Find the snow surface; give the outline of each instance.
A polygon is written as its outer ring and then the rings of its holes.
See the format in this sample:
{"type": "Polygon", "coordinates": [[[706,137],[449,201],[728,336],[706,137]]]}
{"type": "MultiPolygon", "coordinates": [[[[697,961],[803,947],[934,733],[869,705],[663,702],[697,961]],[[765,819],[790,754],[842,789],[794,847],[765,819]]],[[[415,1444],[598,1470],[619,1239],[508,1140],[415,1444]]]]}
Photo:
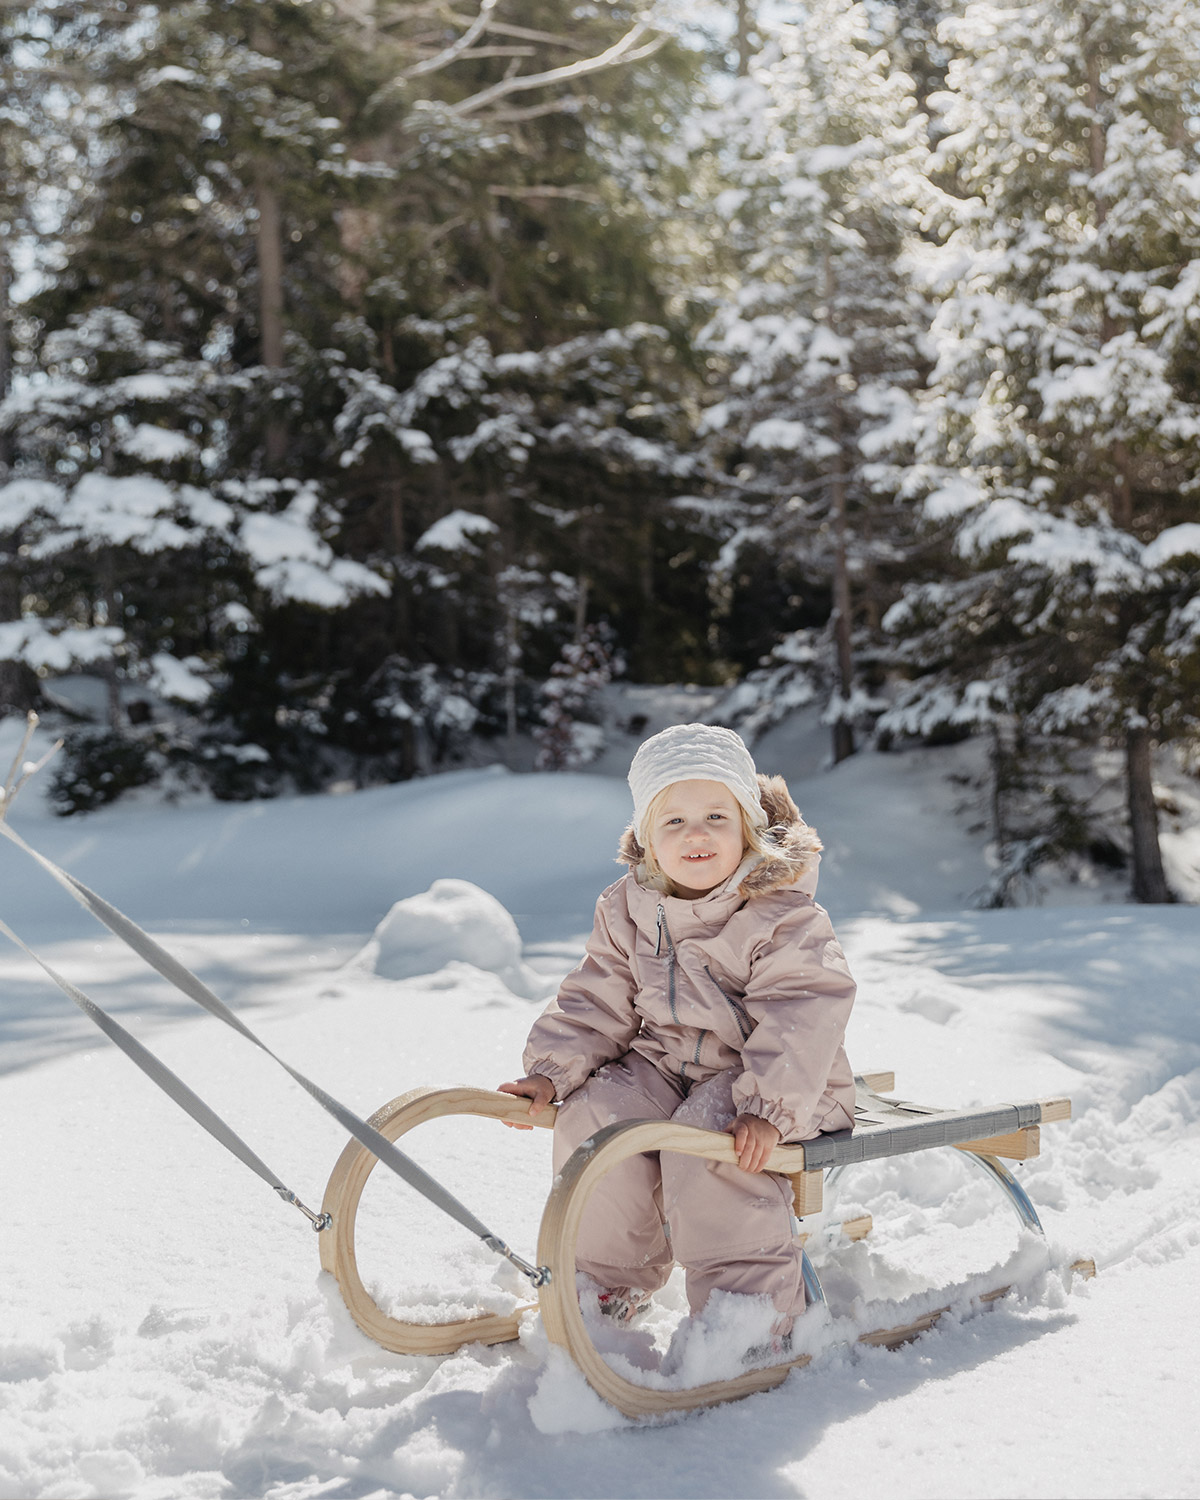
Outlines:
{"type": "MultiPolygon", "coordinates": [[[[848,1171],[826,1216],[805,1221],[834,1317],[806,1316],[796,1335],[818,1358],[769,1394],[659,1423],[632,1423],[604,1405],[528,1314],[519,1342],[432,1359],[386,1354],[356,1329],[319,1262],[311,1230],[128,1065],[16,949],[0,955],[0,1129],[6,1142],[5,1229],[0,1241],[0,1497],[308,1500],[312,1497],[490,1496],[857,1497],[867,1484],[899,1497],[1200,1495],[1192,1350],[1200,1307],[1200,1012],[1196,1004],[1197,908],[1093,904],[979,912],[964,904],[987,870],[980,839],[965,829],[949,758],[863,756],[821,774],[812,747],[783,724],[766,739],[828,847],[821,888],[861,986],[848,1043],[856,1068],[895,1068],[900,1096],[949,1106],[1070,1094],[1076,1118],[1042,1130],[1043,1155],[1016,1168],[1047,1226],[1049,1257],[954,1152],[937,1152],[848,1171]],[[853,1329],[1007,1280],[1020,1291],[984,1314],[963,1310],[898,1352],[838,1345],[853,1329]],[[876,1219],[869,1239],[850,1245],[836,1223],[864,1211],[876,1219]],[[1065,1291],[1065,1266],[1093,1255],[1100,1276],[1065,1291]]],[[[237,805],[128,803],[82,819],[52,820],[30,787],[12,809],[16,830],[147,925],[230,1002],[271,1047],[363,1114],[417,1085],[492,1084],[514,1075],[537,1000],[513,991],[493,969],[515,959],[504,907],[525,937],[520,974],[548,985],[574,961],[629,804],[616,777],[474,771],[349,795],[237,805]],[[390,978],[371,941],[425,937],[416,916],[442,905],[433,969],[390,978]],[[491,951],[453,940],[455,911],[475,912],[491,951]]],[[[0,915],[180,1072],[313,1207],[345,1136],[271,1061],[164,986],[7,843],[0,847],[0,915]]],[[[522,1300],[522,1283],[470,1237],[380,1170],[364,1192],[356,1237],[361,1271],[382,1306],[418,1321],[522,1300]]],[[[532,1255],[549,1177],[549,1135],[456,1118],[415,1131],[403,1145],[523,1254],[532,1255]]],[[[605,1356],[648,1379],[684,1308],[674,1279],[642,1328],[606,1337],[605,1356]]],[[[716,1317],[683,1365],[703,1374],[739,1334],[716,1317]]],[[[8,765],[17,726],[0,724],[0,758],[8,765]]]]}

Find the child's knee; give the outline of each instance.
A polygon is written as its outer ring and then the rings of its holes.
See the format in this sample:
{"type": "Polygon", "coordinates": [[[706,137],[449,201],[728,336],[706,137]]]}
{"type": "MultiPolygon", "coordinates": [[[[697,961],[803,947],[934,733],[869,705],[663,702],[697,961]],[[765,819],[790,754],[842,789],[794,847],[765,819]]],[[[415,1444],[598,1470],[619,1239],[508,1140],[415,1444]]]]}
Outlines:
{"type": "Polygon", "coordinates": [[[693,1088],[687,1098],[682,1101],[672,1116],[673,1123],[683,1124],[703,1129],[724,1131],[737,1115],[732,1096],[734,1077],[733,1072],[721,1073],[693,1088]]]}

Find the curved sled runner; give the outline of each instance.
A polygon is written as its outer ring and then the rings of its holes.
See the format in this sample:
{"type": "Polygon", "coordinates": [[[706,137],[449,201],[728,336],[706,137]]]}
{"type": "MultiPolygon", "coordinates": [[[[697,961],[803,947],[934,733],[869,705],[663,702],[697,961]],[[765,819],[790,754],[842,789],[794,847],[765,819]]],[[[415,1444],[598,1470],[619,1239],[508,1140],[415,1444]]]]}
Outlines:
{"type": "MultiPolygon", "coordinates": [[[[549,1340],[567,1350],[596,1392],[628,1417],[687,1410],[738,1398],[780,1384],[791,1370],[811,1362],[807,1355],[686,1390],[667,1390],[633,1384],[606,1364],[591,1342],[575,1292],[575,1248],[583,1207],[601,1177],[625,1158],[650,1150],[668,1150],[736,1163],[731,1136],[660,1121],[626,1121],[603,1128],[575,1152],[554,1182],[542,1216],[537,1261],[544,1274],[537,1302],[549,1340]]],[[[940,1147],[954,1147],[975,1161],[1007,1198],[1025,1228],[1043,1229],[1029,1198],[999,1158],[1026,1160],[1039,1154],[1039,1125],[1070,1118],[1070,1100],[1051,1099],[965,1111],[950,1111],[880,1097],[895,1084],[891,1073],[858,1075],[855,1129],[821,1136],[803,1144],[775,1147],[766,1167],[791,1178],[798,1218],[821,1211],[823,1180],[856,1163],[940,1147]]],[[[470,1342],[496,1343],[516,1339],[524,1307],[506,1315],[487,1313],[443,1324],[409,1324],[388,1316],[374,1302],[359,1276],[354,1243],[357,1205],[377,1158],[352,1139],[333,1168],[321,1206],[330,1223],[320,1234],[321,1265],[336,1278],[349,1311],[363,1332],[392,1352],[417,1355],[447,1354],[470,1342]]],[[[418,1125],[445,1115],[466,1114],[551,1128],[555,1112],[551,1106],[531,1119],[526,1100],[481,1088],[419,1089],[396,1098],[372,1115],[369,1123],[391,1142],[418,1125]]],[[[861,1342],[895,1347],[931,1327],[947,1309],[942,1308],[905,1327],[864,1334],[861,1342]]],[[[810,1300],[823,1301],[820,1283],[805,1253],[803,1259],[810,1300]]],[[[842,1226],[853,1239],[868,1232],[869,1218],[842,1226]]],[[[1010,1289],[1001,1286],[980,1299],[993,1302],[1010,1289]]],[[[1095,1268],[1082,1262],[1075,1268],[1088,1275],[1095,1268]]]]}

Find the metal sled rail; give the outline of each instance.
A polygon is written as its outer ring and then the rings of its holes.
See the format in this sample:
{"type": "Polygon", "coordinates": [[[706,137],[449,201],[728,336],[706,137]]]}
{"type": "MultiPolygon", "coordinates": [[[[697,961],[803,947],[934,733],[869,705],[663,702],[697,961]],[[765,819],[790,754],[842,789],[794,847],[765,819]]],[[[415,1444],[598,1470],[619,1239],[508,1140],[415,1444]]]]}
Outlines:
{"type": "MultiPolygon", "coordinates": [[[[583,1206],[603,1175],[628,1157],[650,1150],[669,1150],[736,1164],[731,1136],[661,1121],[627,1121],[603,1128],[575,1152],[553,1184],[543,1213],[536,1258],[545,1275],[537,1302],[549,1340],[566,1349],[598,1394],[629,1417],[692,1409],[736,1399],[781,1383],[791,1370],[810,1363],[807,1355],[690,1389],[668,1390],[637,1385],[610,1368],[593,1347],[575,1291],[575,1249],[583,1206]]],[[[1070,1100],[1054,1099],[968,1111],[948,1111],[881,1098],[879,1091],[894,1087],[892,1074],[876,1073],[859,1076],[855,1128],[802,1144],[775,1147],[766,1168],[791,1178],[798,1217],[821,1211],[823,1176],[859,1162],[949,1146],[975,1159],[1006,1197],[1024,1225],[1041,1232],[1041,1224],[1026,1194],[997,1158],[1028,1159],[1039,1154],[1039,1125],[1070,1118],[1070,1100]]],[[[498,1343],[516,1339],[523,1307],[507,1315],[488,1313],[434,1325],[405,1323],[384,1313],[367,1292],[357,1268],[354,1239],[357,1206],[376,1160],[370,1151],[351,1139],[330,1175],[322,1206],[332,1223],[320,1235],[321,1265],[336,1278],[350,1314],[365,1333],[390,1351],[413,1355],[443,1355],[471,1342],[498,1343]]],[[[550,1128],[554,1122],[553,1107],[531,1119],[526,1099],[476,1088],[419,1089],[394,1099],[370,1117],[370,1124],[391,1142],[418,1125],[446,1115],[467,1114],[550,1128]]],[[[864,1334],[859,1342],[894,1347],[931,1328],[948,1308],[941,1308],[906,1326],[864,1334]]],[[[866,1218],[844,1226],[851,1237],[859,1237],[871,1227],[866,1218]]],[[[810,1295],[821,1296],[819,1282],[805,1256],[810,1295]]],[[[1001,1298],[1009,1288],[1002,1286],[978,1299],[985,1303],[1001,1298]]]]}

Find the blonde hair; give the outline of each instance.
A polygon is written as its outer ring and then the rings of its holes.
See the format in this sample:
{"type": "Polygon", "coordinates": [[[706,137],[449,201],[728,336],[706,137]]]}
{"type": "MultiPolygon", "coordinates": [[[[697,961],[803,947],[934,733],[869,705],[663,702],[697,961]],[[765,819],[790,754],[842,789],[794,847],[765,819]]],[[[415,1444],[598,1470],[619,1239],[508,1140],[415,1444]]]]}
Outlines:
{"type": "MultiPolygon", "coordinates": [[[[653,851],[651,830],[667,797],[676,783],[672,783],[657,793],[647,807],[642,824],[645,835],[643,850],[643,861],[647,878],[647,884],[667,895],[674,896],[678,894],[676,885],[662,870],[653,851]]],[[[771,851],[764,838],[765,830],[754,825],[747,809],[737,798],[733,798],[739,810],[743,840],[742,858],[752,851],[766,857],[771,851]]]]}

